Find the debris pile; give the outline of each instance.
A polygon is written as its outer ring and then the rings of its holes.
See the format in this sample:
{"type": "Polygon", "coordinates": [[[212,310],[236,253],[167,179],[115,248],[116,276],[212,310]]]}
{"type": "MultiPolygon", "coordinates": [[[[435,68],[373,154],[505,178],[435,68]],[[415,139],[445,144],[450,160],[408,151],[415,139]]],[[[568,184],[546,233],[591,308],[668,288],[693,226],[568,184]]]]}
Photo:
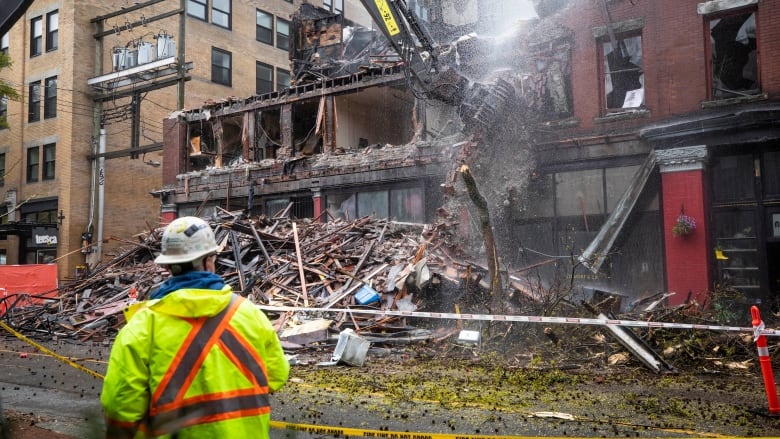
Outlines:
{"type": "MultiPolygon", "coordinates": [[[[330,308],[364,307],[411,311],[424,309],[426,297],[435,297],[444,283],[452,290],[462,291],[466,278],[470,289],[487,288],[485,269],[473,263],[457,260],[445,238],[436,243],[435,226],[397,223],[384,219],[364,217],[349,221],[334,219],[326,223],[307,220],[291,221],[283,211],[278,217],[250,216],[221,210],[219,214],[207,219],[214,230],[218,244],[217,273],[237,292],[256,303],[291,307],[330,308]]],[[[123,249],[114,259],[60,288],[56,297],[31,306],[30,301],[6,299],[3,318],[18,330],[30,334],[36,333],[94,341],[110,338],[124,323],[122,311],[131,301],[147,299],[170,274],[152,261],[160,250],[160,242],[164,228],[153,228],[128,240],[111,238],[123,242],[123,249]]],[[[297,316],[287,313],[273,317],[280,330],[294,325],[300,336],[291,334],[289,338],[303,343],[327,327],[330,321],[304,322],[321,330],[303,330],[297,316]]],[[[381,328],[398,317],[341,315],[354,330],[381,328]]]]}

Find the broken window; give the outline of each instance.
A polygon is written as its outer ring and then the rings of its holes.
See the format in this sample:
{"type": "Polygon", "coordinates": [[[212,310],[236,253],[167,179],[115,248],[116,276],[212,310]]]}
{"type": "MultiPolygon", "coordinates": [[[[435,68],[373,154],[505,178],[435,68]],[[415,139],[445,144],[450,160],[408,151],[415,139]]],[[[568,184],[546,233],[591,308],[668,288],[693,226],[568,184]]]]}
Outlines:
{"type": "Polygon", "coordinates": [[[619,111],[643,106],[645,93],[642,63],[642,36],[638,35],[628,37],[620,36],[611,40],[602,42],[605,102],[607,111],[619,111]]]}
{"type": "Polygon", "coordinates": [[[210,122],[204,121],[190,125],[189,130],[188,163],[187,171],[204,169],[210,165],[217,152],[216,139],[212,130],[210,122]]]}
{"type": "Polygon", "coordinates": [[[425,207],[424,192],[421,187],[408,187],[383,190],[364,191],[348,193],[328,194],[326,198],[329,212],[332,217],[350,221],[360,217],[369,215],[379,218],[388,218],[400,222],[413,222],[420,223],[425,221],[425,207]]]}
{"type": "Polygon", "coordinates": [[[253,152],[254,161],[259,161],[265,159],[277,158],[277,151],[281,146],[281,134],[280,111],[277,107],[277,109],[266,109],[255,114],[257,118],[255,124],[257,133],[255,133],[256,145],[253,152]]]}
{"type": "Polygon", "coordinates": [[[265,201],[265,214],[270,217],[277,218],[281,216],[295,219],[310,218],[314,217],[314,208],[313,197],[310,195],[303,196],[278,198],[265,201]]]}
{"type": "Polygon", "coordinates": [[[709,18],[710,37],[707,41],[710,54],[710,63],[711,99],[732,98],[760,93],[760,88],[757,68],[758,60],[756,26],[756,11],[745,12],[738,12],[709,18]]]}

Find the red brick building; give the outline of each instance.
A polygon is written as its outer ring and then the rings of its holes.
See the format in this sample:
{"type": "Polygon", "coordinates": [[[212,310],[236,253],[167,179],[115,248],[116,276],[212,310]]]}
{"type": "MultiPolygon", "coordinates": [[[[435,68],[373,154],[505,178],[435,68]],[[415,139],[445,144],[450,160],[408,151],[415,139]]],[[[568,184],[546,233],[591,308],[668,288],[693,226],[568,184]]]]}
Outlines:
{"type": "MultiPolygon", "coordinates": [[[[488,81],[500,76],[513,85],[517,100],[494,118],[497,123],[463,136],[463,108],[419,98],[400,63],[343,72],[344,62],[314,67],[299,62],[312,41],[298,41],[299,54],[291,50],[297,81],[284,92],[233,100],[174,115],[165,121],[164,188],[158,192],[166,218],[217,207],[273,214],[291,205],[287,213],[302,217],[382,215],[413,222],[437,222],[437,207],[457,200],[448,213],[459,221],[464,241],[479,235],[473,210],[457,183],[453,194],[440,191],[452,181],[452,167],[466,157],[487,196],[504,265],[511,271],[534,265],[549,289],[562,274],[574,272],[576,293],[586,297],[600,291],[624,297],[623,306],[658,292],[670,292],[669,303],[691,301],[711,305],[714,291],[729,285],[742,295],[732,303],[746,306],[758,302],[775,308],[780,287],[780,134],[777,123],[780,107],[780,7],[776,2],[753,0],[655,0],[537,0],[538,20],[517,23],[511,37],[464,40],[456,44],[463,73],[488,81]],[[677,220],[695,222],[695,228],[684,230],[677,220]]],[[[452,26],[439,1],[419,10],[439,38],[495,29],[496,10],[503,2],[484,0],[452,26]]],[[[295,24],[339,22],[337,16],[304,14],[292,20],[295,24]]]]}

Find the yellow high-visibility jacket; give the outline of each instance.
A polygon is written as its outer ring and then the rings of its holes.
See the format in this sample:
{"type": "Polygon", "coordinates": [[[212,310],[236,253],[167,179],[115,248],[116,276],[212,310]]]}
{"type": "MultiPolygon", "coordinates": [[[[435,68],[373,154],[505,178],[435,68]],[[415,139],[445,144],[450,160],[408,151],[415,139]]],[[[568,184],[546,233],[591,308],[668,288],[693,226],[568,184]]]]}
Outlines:
{"type": "Polygon", "coordinates": [[[270,414],[268,394],[281,388],[287,380],[290,367],[275,331],[267,317],[252,303],[232,293],[227,285],[222,290],[182,289],[172,292],[162,299],[148,301],[126,313],[128,322],[119,332],[113,345],[101,396],[109,437],[157,437],[175,433],[178,438],[268,437],[270,414]]]}

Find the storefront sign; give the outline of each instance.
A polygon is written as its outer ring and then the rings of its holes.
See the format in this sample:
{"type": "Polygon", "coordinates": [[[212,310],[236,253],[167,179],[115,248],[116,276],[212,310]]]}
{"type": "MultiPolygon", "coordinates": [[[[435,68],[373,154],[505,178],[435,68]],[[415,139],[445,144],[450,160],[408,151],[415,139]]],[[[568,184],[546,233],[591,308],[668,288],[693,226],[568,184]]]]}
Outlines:
{"type": "Polygon", "coordinates": [[[58,236],[57,229],[51,228],[33,228],[33,237],[32,242],[35,247],[47,247],[56,246],[58,243],[58,236]]]}

